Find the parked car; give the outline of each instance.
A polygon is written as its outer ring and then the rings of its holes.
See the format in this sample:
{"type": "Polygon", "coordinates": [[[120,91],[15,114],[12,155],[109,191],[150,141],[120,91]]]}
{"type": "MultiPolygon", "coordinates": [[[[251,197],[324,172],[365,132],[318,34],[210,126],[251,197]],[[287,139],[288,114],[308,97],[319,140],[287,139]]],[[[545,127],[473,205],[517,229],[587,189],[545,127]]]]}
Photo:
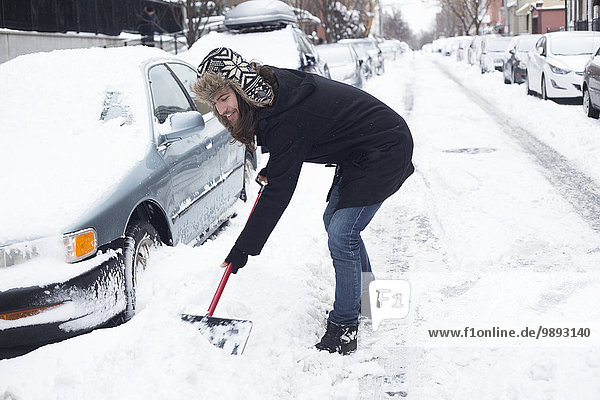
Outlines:
{"type": "Polygon", "coordinates": [[[367,38],[362,38],[358,39],[343,39],[338,42],[343,43],[350,44],[354,47],[362,61],[367,73],[367,77],[371,77],[373,73],[377,75],[381,75],[385,72],[384,57],[382,52],[379,48],[375,39],[367,38]]]}
{"type": "Polygon", "coordinates": [[[325,44],[317,46],[318,52],[328,64],[330,73],[332,79],[354,86],[361,88],[363,87],[364,74],[361,61],[353,47],[348,44],[332,43],[334,44],[325,44]]]}
{"type": "Polygon", "coordinates": [[[527,65],[527,77],[526,82],[528,94],[539,93],[543,99],[554,98],[576,98],[582,96],[583,73],[584,67],[590,56],[596,52],[600,46],[600,32],[586,31],[570,31],[568,32],[560,32],[546,33],[539,38],[534,47],[529,53],[529,61],[527,65]]]}
{"type": "Polygon", "coordinates": [[[181,54],[182,58],[194,65],[198,65],[211,50],[218,47],[228,47],[234,50],[249,60],[257,61],[262,64],[285,68],[296,69],[324,76],[330,78],[329,66],[320,56],[316,48],[305,34],[296,27],[297,19],[291,7],[279,0],[251,0],[239,4],[226,12],[223,23],[218,30],[210,32],[199,38],[187,52],[181,54]]]}
{"type": "Polygon", "coordinates": [[[195,102],[189,85],[197,79],[195,67],[158,49],[139,46],[107,49],[64,50],[22,56],[0,65],[0,99],[1,141],[11,144],[0,149],[3,193],[0,201],[0,358],[21,354],[41,345],[78,335],[100,327],[111,326],[127,321],[134,313],[137,276],[147,265],[149,250],[156,244],[200,243],[228,219],[244,187],[245,151],[242,146],[230,144],[230,135],[206,107],[195,102]]]}
{"type": "Polygon", "coordinates": [[[378,43],[378,46],[381,50],[385,60],[391,60],[391,61],[395,60],[405,52],[404,48],[399,40],[385,40],[378,43]]]}
{"type": "Polygon", "coordinates": [[[598,119],[600,115],[600,47],[596,52],[593,57],[589,59],[584,68],[583,85],[582,89],[583,91],[583,108],[585,113],[588,117],[598,119]]]}
{"type": "Polygon", "coordinates": [[[505,52],[511,40],[511,37],[495,36],[485,36],[481,44],[480,68],[482,73],[490,72],[495,70],[502,71],[504,63],[505,52]]]}
{"type": "Polygon", "coordinates": [[[483,36],[474,36],[471,40],[467,50],[467,60],[470,65],[479,65],[479,61],[481,56],[481,45],[483,40],[483,36]]]}
{"type": "Polygon", "coordinates": [[[468,36],[461,36],[457,38],[457,42],[456,57],[457,61],[469,62],[468,61],[468,50],[472,40],[472,38],[468,36]]]}
{"type": "Polygon", "coordinates": [[[542,35],[537,34],[516,35],[511,41],[508,47],[503,69],[504,83],[508,84],[517,83],[519,84],[525,82],[527,62],[529,58],[528,53],[534,46],[537,41],[542,35]]]}

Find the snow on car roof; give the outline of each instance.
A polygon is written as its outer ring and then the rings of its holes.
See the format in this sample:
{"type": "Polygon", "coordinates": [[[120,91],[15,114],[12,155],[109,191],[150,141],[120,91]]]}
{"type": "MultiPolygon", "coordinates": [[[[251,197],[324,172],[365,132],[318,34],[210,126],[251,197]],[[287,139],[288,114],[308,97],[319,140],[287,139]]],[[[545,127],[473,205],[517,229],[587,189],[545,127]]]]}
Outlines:
{"type": "Polygon", "coordinates": [[[219,47],[227,47],[232,49],[240,54],[247,60],[255,60],[265,65],[270,65],[283,68],[298,69],[300,66],[300,60],[296,42],[294,38],[293,28],[290,25],[283,29],[265,32],[240,33],[224,32],[212,32],[202,37],[186,52],[181,55],[181,57],[196,66],[200,63],[207,54],[213,49],[219,47]]]}
{"type": "Polygon", "coordinates": [[[37,53],[21,56],[0,65],[0,85],[2,92],[0,99],[0,121],[2,121],[0,155],[1,180],[4,195],[0,197],[0,244],[62,233],[62,229],[72,223],[105,195],[136,162],[143,158],[150,140],[146,91],[139,65],[146,60],[166,55],[162,50],[138,47],[61,50],[45,53],[37,53]],[[102,115],[106,105],[118,103],[121,115],[102,115]]]}

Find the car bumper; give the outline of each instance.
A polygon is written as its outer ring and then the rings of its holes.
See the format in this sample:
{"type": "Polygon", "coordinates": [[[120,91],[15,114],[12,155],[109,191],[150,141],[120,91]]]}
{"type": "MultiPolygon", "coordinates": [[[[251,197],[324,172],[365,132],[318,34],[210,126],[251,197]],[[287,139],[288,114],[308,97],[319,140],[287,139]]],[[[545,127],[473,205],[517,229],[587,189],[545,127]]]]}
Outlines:
{"type": "Polygon", "coordinates": [[[502,73],[504,66],[504,61],[501,59],[494,59],[493,64],[494,66],[494,70],[501,71],[502,73]]]}
{"type": "Polygon", "coordinates": [[[547,86],[546,88],[548,97],[557,98],[573,98],[582,96],[582,90],[583,76],[579,75],[574,72],[570,72],[570,73],[562,75],[551,73],[548,74],[547,79],[547,86]]]}
{"type": "Polygon", "coordinates": [[[103,254],[98,265],[79,275],[62,282],[47,285],[16,288],[0,292],[0,313],[3,317],[0,321],[0,359],[20,355],[43,345],[67,339],[113,323],[124,312],[126,301],[123,288],[124,277],[122,258],[119,253],[112,251],[112,254],[103,254]]]}
{"type": "Polygon", "coordinates": [[[515,83],[523,83],[526,81],[527,73],[527,69],[519,66],[516,66],[515,68],[515,72],[514,76],[515,80],[515,83]]]}

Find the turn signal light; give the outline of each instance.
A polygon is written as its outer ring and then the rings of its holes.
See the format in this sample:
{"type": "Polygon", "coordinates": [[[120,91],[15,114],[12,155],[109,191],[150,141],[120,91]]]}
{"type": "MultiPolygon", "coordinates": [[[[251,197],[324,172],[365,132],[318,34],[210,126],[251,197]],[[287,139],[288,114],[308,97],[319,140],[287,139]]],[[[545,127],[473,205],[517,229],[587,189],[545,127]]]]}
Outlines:
{"type": "Polygon", "coordinates": [[[39,314],[49,309],[62,305],[63,303],[56,304],[30,309],[12,312],[0,314],[0,319],[3,320],[10,320],[8,321],[16,320],[27,317],[39,314]]]}
{"type": "Polygon", "coordinates": [[[97,250],[97,241],[95,229],[90,228],[88,229],[65,235],[63,237],[64,244],[66,248],[68,262],[75,262],[94,254],[97,250]]]}

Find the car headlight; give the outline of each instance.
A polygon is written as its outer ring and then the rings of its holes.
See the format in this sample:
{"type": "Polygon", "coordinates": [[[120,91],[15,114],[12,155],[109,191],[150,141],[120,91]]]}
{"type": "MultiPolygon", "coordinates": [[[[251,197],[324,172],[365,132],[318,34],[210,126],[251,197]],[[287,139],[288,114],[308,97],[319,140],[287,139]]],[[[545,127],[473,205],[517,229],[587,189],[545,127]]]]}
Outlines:
{"type": "Polygon", "coordinates": [[[95,230],[92,228],[87,229],[72,233],[63,235],[63,240],[66,250],[66,261],[72,263],[81,260],[96,253],[97,249],[97,236],[95,230]]]}
{"type": "Polygon", "coordinates": [[[0,247],[0,268],[7,267],[24,263],[31,259],[36,257],[39,255],[37,245],[33,242],[27,242],[23,243],[19,243],[14,245],[0,247]]]}
{"type": "Polygon", "coordinates": [[[569,73],[572,71],[570,70],[564,69],[556,66],[552,64],[549,64],[549,66],[552,72],[556,74],[564,75],[569,73]]]}

